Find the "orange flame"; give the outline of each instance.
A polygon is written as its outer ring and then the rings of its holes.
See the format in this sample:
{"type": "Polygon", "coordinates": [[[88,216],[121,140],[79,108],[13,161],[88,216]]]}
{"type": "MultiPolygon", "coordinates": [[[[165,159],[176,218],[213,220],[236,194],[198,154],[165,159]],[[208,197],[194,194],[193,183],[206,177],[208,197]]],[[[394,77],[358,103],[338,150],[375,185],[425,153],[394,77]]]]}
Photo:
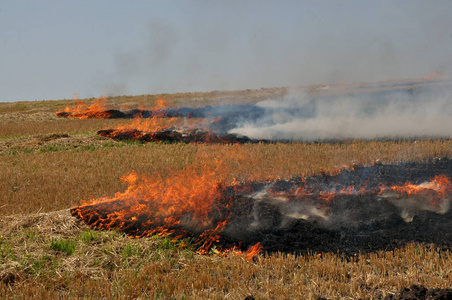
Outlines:
{"type": "Polygon", "coordinates": [[[439,206],[442,199],[452,192],[452,187],[450,183],[450,179],[444,175],[436,175],[432,181],[419,184],[407,183],[401,186],[394,186],[390,187],[382,186],[379,193],[381,194],[392,191],[397,193],[397,198],[407,197],[414,196],[421,197],[428,200],[431,204],[435,206],[439,206]]]}
{"type": "Polygon", "coordinates": [[[452,193],[452,185],[449,178],[444,175],[437,175],[432,180],[418,184],[414,184],[410,182],[400,185],[389,186],[381,185],[371,189],[367,184],[359,188],[354,186],[345,187],[339,190],[335,190],[334,188],[323,190],[306,186],[300,187],[293,191],[275,191],[270,189],[270,196],[284,200],[281,201],[287,201],[290,199],[300,199],[304,201],[316,199],[322,200],[322,211],[325,217],[330,202],[333,198],[344,196],[381,195],[386,198],[390,198],[393,203],[403,208],[404,205],[408,205],[415,206],[421,209],[425,209],[438,212],[444,211],[445,207],[444,204],[448,204],[447,196],[452,193]],[[405,203],[401,200],[409,198],[417,202],[405,203]]]}
{"type": "Polygon", "coordinates": [[[254,257],[258,254],[262,252],[263,248],[260,244],[261,243],[258,243],[253,246],[247,251],[246,252],[246,257],[248,261],[251,261],[253,257],[254,257]]]}
{"type": "MultiPolygon", "coordinates": [[[[220,239],[220,234],[228,223],[230,218],[228,207],[231,207],[233,200],[224,198],[226,188],[225,184],[230,172],[226,164],[219,160],[210,160],[207,153],[205,157],[197,157],[198,164],[193,164],[181,170],[173,170],[170,177],[162,177],[160,173],[146,176],[132,172],[122,177],[122,181],[128,183],[127,191],[116,193],[114,197],[105,197],[98,199],[92,199],[73,209],[71,214],[76,215],[90,226],[97,229],[118,229],[126,230],[129,236],[138,238],[155,234],[164,235],[172,235],[176,238],[191,236],[190,232],[197,236],[196,244],[200,247],[197,253],[206,254],[213,252],[219,255],[225,255],[229,253],[244,255],[249,260],[262,251],[262,246],[258,243],[245,252],[239,251],[239,247],[228,249],[212,248],[220,239]]],[[[426,199],[434,206],[438,206],[452,192],[452,186],[448,177],[444,175],[437,175],[432,180],[419,184],[408,182],[402,185],[388,186],[381,185],[371,188],[366,184],[359,188],[350,186],[337,190],[320,190],[316,188],[303,187],[308,185],[308,179],[300,180],[303,186],[293,190],[277,191],[269,189],[270,195],[280,197],[283,204],[294,199],[314,199],[323,205],[326,211],[331,200],[335,197],[351,195],[375,195],[391,193],[390,197],[391,201],[411,197],[426,199]]],[[[230,147],[231,151],[222,159],[240,160],[246,158],[238,147],[230,147]]],[[[249,188],[252,193],[250,186],[246,185],[241,186],[234,180],[231,186],[235,192],[239,194],[249,188]]],[[[323,217],[328,217],[312,209],[311,213],[323,217]]],[[[428,208],[437,212],[441,210],[428,208]]]]}
{"type": "Polygon", "coordinates": [[[176,133],[176,135],[172,137],[179,136],[181,139],[187,136],[186,140],[202,143],[222,143],[227,144],[231,141],[222,138],[221,136],[213,133],[205,128],[201,129],[205,123],[202,119],[198,120],[191,119],[188,125],[186,118],[185,119],[178,117],[166,117],[166,107],[163,99],[159,99],[156,103],[156,105],[152,110],[152,116],[150,117],[143,118],[139,115],[136,115],[134,121],[120,125],[113,129],[101,134],[102,135],[112,138],[117,138],[125,135],[127,139],[134,140],[159,142],[161,141],[158,135],[164,131],[172,131],[176,133]],[[186,127],[181,127],[180,124],[183,119],[185,123],[186,127]]]}
{"type": "Polygon", "coordinates": [[[108,118],[112,115],[108,111],[109,107],[106,103],[106,98],[102,96],[102,97],[96,99],[96,100],[91,106],[80,100],[76,100],[76,107],[67,107],[62,111],[55,113],[60,116],[60,115],[64,115],[70,118],[80,119],[95,118],[101,119],[108,118]]]}
{"type": "MultiPolygon", "coordinates": [[[[247,251],[243,251],[239,250],[239,247],[233,247],[229,249],[226,249],[223,251],[215,249],[213,251],[211,250],[214,254],[219,255],[223,257],[228,255],[231,254],[238,256],[243,256],[249,261],[250,261],[256,256],[263,251],[263,247],[261,246],[260,242],[259,242],[254,245],[250,247],[247,251]]],[[[206,254],[204,253],[198,251],[199,254],[206,254]]]]}
{"type": "Polygon", "coordinates": [[[130,131],[136,131],[137,136],[133,137],[134,140],[138,140],[144,134],[158,131],[173,127],[175,125],[182,119],[177,117],[166,118],[166,111],[167,107],[165,104],[164,99],[158,99],[155,106],[151,109],[152,113],[152,117],[146,118],[142,118],[142,115],[138,114],[131,122],[119,125],[114,129],[113,136],[122,133],[130,131]]]}
{"type": "Polygon", "coordinates": [[[226,172],[224,165],[220,160],[210,164],[198,165],[192,165],[180,171],[173,171],[171,177],[162,179],[158,173],[150,176],[139,175],[134,171],[122,177],[121,181],[129,183],[126,192],[117,192],[113,198],[106,197],[85,202],[80,206],[72,210],[73,215],[77,215],[92,227],[98,229],[126,229],[131,237],[143,237],[155,234],[167,235],[175,233],[179,237],[187,236],[187,230],[200,233],[196,243],[201,246],[200,253],[207,253],[211,246],[219,240],[219,234],[227,223],[227,217],[224,210],[225,204],[221,202],[221,194],[225,187],[224,183],[226,172]]]}
{"type": "Polygon", "coordinates": [[[423,79],[428,80],[442,79],[447,78],[441,70],[434,70],[434,71],[426,76],[423,77],[423,79]]]}
{"type": "Polygon", "coordinates": [[[172,127],[178,123],[182,119],[175,117],[169,118],[165,120],[160,119],[159,117],[154,116],[150,118],[135,118],[132,122],[120,125],[115,128],[115,131],[118,133],[134,130],[139,131],[143,134],[163,130],[172,127]]]}

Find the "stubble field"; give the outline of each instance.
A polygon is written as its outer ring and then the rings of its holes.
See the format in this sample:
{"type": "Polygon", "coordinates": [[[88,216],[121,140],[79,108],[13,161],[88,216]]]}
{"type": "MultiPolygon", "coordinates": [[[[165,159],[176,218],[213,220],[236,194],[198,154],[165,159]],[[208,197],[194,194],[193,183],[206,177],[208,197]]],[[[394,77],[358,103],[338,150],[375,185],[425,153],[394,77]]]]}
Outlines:
{"type": "MultiPolygon", "coordinates": [[[[210,161],[222,161],[227,171],[224,179],[226,183],[275,178],[289,179],[294,176],[334,172],[342,167],[357,164],[369,165],[376,161],[387,163],[428,161],[433,158],[452,156],[452,140],[349,141],[330,143],[286,143],[237,145],[175,144],[120,142],[97,136],[96,131],[121,124],[128,120],[59,119],[54,112],[74,103],[69,100],[9,103],[0,103],[0,298],[26,299],[32,297],[38,299],[82,298],[97,299],[135,298],[144,299],[244,299],[249,296],[259,299],[316,299],[320,297],[339,299],[383,298],[413,284],[434,288],[446,288],[452,285],[452,256],[448,250],[440,250],[431,245],[410,244],[402,249],[355,255],[351,257],[335,253],[315,253],[304,255],[276,253],[269,255],[263,253],[248,261],[244,255],[222,255],[213,250],[207,255],[199,255],[189,241],[172,242],[170,237],[155,236],[142,239],[131,239],[116,231],[94,231],[70,214],[69,209],[93,197],[111,196],[126,189],[128,185],[118,179],[133,170],[140,174],[154,173],[169,179],[176,170],[210,161]]],[[[161,97],[170,105],[204,106],[219,103],[251,103],[284,95],[285,89],[264,89],[254,91],[194,93],[152,96],[118,97],[108,99],[111,103],[130,107],[151,106],[161,97]]]]}

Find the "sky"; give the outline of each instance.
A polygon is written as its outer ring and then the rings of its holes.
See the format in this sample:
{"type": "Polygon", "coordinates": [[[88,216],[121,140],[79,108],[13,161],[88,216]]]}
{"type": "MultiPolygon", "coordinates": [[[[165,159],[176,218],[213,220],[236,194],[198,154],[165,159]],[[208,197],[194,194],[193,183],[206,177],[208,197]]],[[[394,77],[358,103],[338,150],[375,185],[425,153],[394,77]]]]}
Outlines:
{"type": "Polygon", "coordinates": [[[71,99],[77,94],[79,98],[107,96],[246,89],[362,81],[371,82],[382,80],[423,77],[436,70],[452,74],[452,1],[419,1],[415,0],[395,1],[264,1],[164,0],[160,1],[74,0],[0,0],[0,102],[71,99]]]}

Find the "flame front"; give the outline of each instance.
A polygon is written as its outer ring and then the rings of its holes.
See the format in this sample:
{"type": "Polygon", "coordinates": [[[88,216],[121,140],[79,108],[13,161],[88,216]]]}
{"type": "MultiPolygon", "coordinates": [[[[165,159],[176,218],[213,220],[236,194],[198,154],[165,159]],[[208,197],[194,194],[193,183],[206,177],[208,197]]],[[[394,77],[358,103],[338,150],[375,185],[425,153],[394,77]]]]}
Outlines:
{"type": "Polygon", "coordinates": [[[393,191],[398,192],[401,196],[405,195],[409,196],[414,195],[424,195],[431,198],[432,202],[436,201],[436,200],[445,196],[449,193],[451,188],[450,181],[448,177],[444,175],[436,175],[432,181],[418,184],[407,183],[401,186],[382,187],[380,193],[388,191],[393,191]]]}
{"type": "Polygon", "coordinates": [[[99,97],[92,105],[88,105],[84,102],[80,100],[76,100],[76,106],[72,107],[67,107],[62,111],[55,113],[59,116],[63,116],[71,118],[79,119],[83,119],[94,118],[101,119],[110,118],[112,115],[106,102],[106,97],[99,97]]]}
{"type": "MultiPolygon", "coordinates": [[[[401,215],[408,223],[419,210],[426,210],[436,213],[447,212],[452,188],[449,177],[445,175],[438,175],[422,183],[407,182],[397,185],[370,184],[367,180],[358,186],[340,184],[331,179],[324,181],[316,177],[305,177],[295,181],[275,179],[271,182],[260,183],[240,184],[235,181],[227,187],[225,183],[230,171],[225,163],[219,160],[212,160],[207,157],[197,157],[196,163],[181,170],[173,170],[170,177],[163,177],[158,174],[145,176],[132,172],[121,178],[129,185],[126,191],[116,193],[114,197],[108,198],[92,199],[73,209],[71,213],[83,220],[93,228],[105,230],[117,229],[122,230],[131,237],[146,237],[154,234],[171,235],[175,238],[190,237],[194,238],[200,254],[215,253],[222,255],[229,253],[242,254],[250,259],[262,250],[259,240],[249,241],[236,240],[230,244],[224,243],[222,238],[230,239],[231,232],[269,230],[259,215],[259,207],[273,208],[275,213],[290,219],[314,220],[318,223],[328,219],[335,214],[333,206],[345,197],[364,197],[370,201],[387,201],[400,209],[401,215]],[[240,241],[248,245],[256,244],[247,251],[242,251],[240,241]],[[238,224],[249,224],[244,228],[237,228],[238,224]]],[[[240,153],[231,150],[231,155],[240,160],[240,153]]]]}
{"type": "Polygon", "coordinates": [[[409,182],[402,185],[395,185],[389,186],[382,184],[372,187],[367,184],[360,186],[345,186],[335,183],[330,186],[326,185],[320,186],[302,180],[302,185],[294,189],[286,190],[275,190],[270,187],[256,194],[255,200],[275,204],[283,215],[294,218],[307,219],[327,219],[330,213],[330,209],[333,204],[331,201],[340,197],[359,196],[369,196],[389,201],[395,206],[401,208],[401,215],[404,220],[408,222],[412,221],[416,211],[424,210],[439,213],[444,213],[448,211],[450,199],[449,195],[452,193],[452,187],[449,177],[442,175],[437,175],[432,180],[417,184],[409,182]]]}
{"type": "Polygon", "coordinates": [[[413,219],[416,211],[424,210],[439,213],[445,213],[449,210],[450,202],[450,195],[452,191],[452,186],[448,177],[444,175],[437,175],[430,181],[419,184],[406,183],[405,185],[388,187],[383,185],[379,193],[382,197],[390,200],[390,202],[401,209],[401,216],[406,221],[410,223],[413,219]]]}
{"type": "Polygon", "coordinates": [[[93,228],[107,230],[114,229],[125,230],[130,237],[144,237],[156,234],[166,235],[171,234],[177,238],[189,236],[198,236],[196,243],[207,251],[213,243],[219,240],[218,234],[227,223],[227,209],[228,203],[223,203],[221,195],[225,187],[222,174],[225,169],[221,161],[213,164],[200,167],[191,166],[179,171],[174,171],[171,177],[162,180],[158,174],[151,176],[139,176],[136,172],[132,172],[122,177],[121,180],[128,183],[128,189],[122,193],[116,193],[114,197],[110,198],[91,199],[80,206],[73,209],[72,214],[78,216],[93,228]]]}
{"type": "Polygon", "coordinates": [[[190,142],[213,143],[229,143],[230,141],[224,140],[221,136],[217,135],[206,129],[198,128],[206,122],[202,119],[196,120],[190,119],[189,126],[183,127],[179,126],[181,122],[187,123],[189,121],[185,118],[168,116],[168,109],[165,105],[164,100],[160,99],[150,111],[141,110],[141,112],[146,112],[147,116],[144,116],[140,113],[134,115],[134,119],[130,122],[120,125],[113,129],[103,130],[99,131],[98,134],[110,138],[122,140],[129,140],[145,142],[190,142]]]}

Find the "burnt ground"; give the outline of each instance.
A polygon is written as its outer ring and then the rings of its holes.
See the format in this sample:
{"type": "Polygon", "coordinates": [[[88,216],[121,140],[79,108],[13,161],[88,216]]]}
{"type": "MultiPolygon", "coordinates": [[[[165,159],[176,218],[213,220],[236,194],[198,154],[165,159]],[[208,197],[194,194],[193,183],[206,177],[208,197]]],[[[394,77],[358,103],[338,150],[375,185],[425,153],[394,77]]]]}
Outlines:
{"type": "Polygon", "coordinates": [[[452,299],[452,289],[448,288],[446,289],[434,288],[428,289],[422,286],[412,285],[408,288],[403,288],[397,293],[393,295],[387,295],[383,300],[402,300],[419,299],[424,300],[422,299],[429,300],[448,300],[452,299]]]}
{"type": "Polygon", "coordinates": [[[266,140],[257,140],[248,138],[248,137],[235,134],[221,134],[202,129],[184,129],[170,128],[162,130],[150,132],[144,132],[135,129],[118,131],[114,129],[100,130],[97,133],[98,135],[110,138],[119,141],[137,141],[145,143],[150,142],[177,143],[181,142],[184,143],[210,143],[208,144],[216,143],[225,144],[263,143],[270,143],[266,140]]]}
{"type": "MultiPolygon", "coordinates": [[[[452,177],[452,159],[442,158],[423,163],[410,162],[390,165],[356,166],[352,169],[346,169],[335,175],[322,174],[307,178],[295,178],[289,181],[282,180],[271,183],[263,183],[257,182],[226,188],[212,215],[220,221],[228,219],[227,225],[220,234],[219,246],[224,247],[239,245],[245,250],[259,241],[266,252],[304,253],[313,252],[338,252],[349,255],[380,250],[390,250],[401,247],[410,242],[433,244],[439,248],[452,249],[452,211],[442,212],[431,211],[421,205],[404,207],[399,202],[404,200],[383,197],[376,192],[380,185],[402,185],[408,182],[419,184],[431,180],[437,175],[452,177]],[[319,191],[337,191],[353,185],[356,189],[365,187],[367,192],[357,195],[344,195],[339,193],[328,201],[322,200],[319,191]],[[296,196],[294,191],[301,186],[313,192],[302,197],[296,196]],[[402,217],[404,210],[410,213],[412,220],[408,221],[402,217]]],[[[106,215],[119,210],[130,211],[126,201],[120,202],[116,201],[72,209],[72,214],[84,219],[87,224],[99,229],[110,221],[106,215]]],[[[145,220],[152,218],[152,211],[157,209],[148,203],[143,203],[149,206],[150,213],[146,215],[125,214],[124,222],[113,222],[113,227],[117,224],[124,224],[123,231],[131,236],[144,236],[161,224],[144,225],[145,220]]],[[[192,232],[188,226],[178,225],[167,229],[196,238],[201,232],[192,232]]],[[[448,203],[450,194],[443,200],[448,203]]],[[[182,218],[189,219],[188,214],[182,218]]]]}
{"type": "MultiPolygon", "coordinates": [[[[427,288],[423,286],[415,285],[414,284],[409,287],[402,288],[401,290],[394,294],[389,294],[384,297],[381,295],[379,298],[378,296],[374,299],[387,300],[452,300],[452,289],[448,288],[440,289],[442,288],[427,288]]],[[[328,298],[320,297],[316,300],[329,300],[328,298]]]]}
{"type": "Polygon", "coordinates": [[[69,118],[79,118],[81,117],[88,118],[113,119],[129,119],[134,117],[135,116],[129,113],[131,112],[124,112],[119,110],[113,109],[106,109],[106,110],[99,112],[92,112],[88,111],[83,113],[66,111],[60,111],[55,113],[58,117],[69,118]]]}
{"type": "Polygon", "coordinates": [[[101,111],[92,111],[80,112],[62,111],[56,112],[56,116],[64,118],[81,118],[120,119],[149,118],[206,118],[211,120],[218,119],[222,119],[218,127],[225,127],[225,121],[228,123],[236,122],[243,119],[254,119],[262,117],[266,110],[254,104],[231,104],[229,105],[206,106],[197,108],[187,107],[171,108],[153,109],[155,110],[138,109],[133,109],[125,111],[114,109],[108,109],[101,111]]]}
{"type": "MultiPolygon", "coordinates": [[[[333,189],[337,191],[347,186],[366,187],[365,195],[339,195],[330,200],[326,206],[327,219],[318,216],[307,208],[322,206],[315,193],[302,199],[284,202],[276,201],[269,196],[260,197],[259,201],[250,201],[250,195],[241,195],[235,199],[232,209],[231,219],[223,234],[225,240],[241,241],[245,247],[259,242],[267,252],[305,253],[310,251],[317,252],[339,252],[349,255],[360,252],[395,249],[411,242],[432,243],[441,248],[452,248],[452,210],[442,213],[430,211],[417,207],[403,207],[397,204],[401,200],[382,197],[373,191],[380,185],[402,185],[408,182],[419,184],[430,180],[436,175],[444,174],[450,178],[452,174],[452,159],[445,158],[423,163],[407,163],[390,165],[358,166],[353,169],[347,169],[334,176],[326,174],[308,178],[304,181],[298,178],[291,181],[278,181],[270,187],[276,191],[289,191],[301,186],[317,190],[333,189]],[[413,220],[409,223],[402,217],[404,209],[409,211],[413,220]],[[306,219],[291,217],[295,211],[306,219]]],[[[263,184],[253,190],[264,189],[263,184]]]]}

